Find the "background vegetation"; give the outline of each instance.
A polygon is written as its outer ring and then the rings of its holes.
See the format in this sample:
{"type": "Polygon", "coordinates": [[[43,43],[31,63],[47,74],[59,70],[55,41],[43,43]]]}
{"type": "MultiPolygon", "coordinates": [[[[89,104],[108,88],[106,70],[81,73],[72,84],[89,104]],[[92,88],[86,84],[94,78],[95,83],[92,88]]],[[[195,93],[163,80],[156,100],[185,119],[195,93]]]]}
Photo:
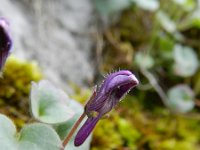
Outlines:
{"type": "Polygon", "coordinates": [[[137,149],[146,150],[177,150],[181,149],[186,150],[195,150],[200,149],[200,145],[199,127],[200,121],[199,108],[200,86],[200,72],[199,68],[200,48],[199,37],[200,39],[200,0],[162,0],[158,1],[154,0],[96,0],[95,2],[97,9],[101,16],[108,26],[97,38],[97,54],[99,54],[99,70],[103,73],[124,68],[132,70],[136,74],[140,81],[140,85],[136,90],[132,90],[129,97],[122,101],[121,105],[116,111],[111,114],[111,118],[100,123],[95,131],[92,146],[93,150],[102,149],[108,150],[115,149],[127,149],[133,150],[137,149]],[[113,22],[107,22],[108,20],[113,22]]]}
{"type": "MultiPolygon", "coordinates": [[[[132,90],[129,94],[111,114],[107,119],[103,119],[97,126],[94,132],[91,147],[92,150],[190,150],[196,150],[200,149],[200,73],[199,65],[200,55],[200,0],[95,0],[94,4],[103,21],[105,22],[105,28],[97,34],[96,55],[98,66],[97,74],[105,74],[114,70],[123,69],[128,69],[133,71],[140,80],[140,86],[136,89],[132,90]]],[[[28,109],[28,98],[31,81],[39,81],[42,77],[41,73],[34,63],[24,62],[12,57],[10,57],[6,64],[3,77],[0,81],[0,111],[13,119],[19,128],[23,127],[24,122],[30,122],[30,114],[28,109]]],[[[73,87],[75,92],[71,97],[83,103],[90,97],[90,89],[82,89],[78,87],[73,87]]]]}

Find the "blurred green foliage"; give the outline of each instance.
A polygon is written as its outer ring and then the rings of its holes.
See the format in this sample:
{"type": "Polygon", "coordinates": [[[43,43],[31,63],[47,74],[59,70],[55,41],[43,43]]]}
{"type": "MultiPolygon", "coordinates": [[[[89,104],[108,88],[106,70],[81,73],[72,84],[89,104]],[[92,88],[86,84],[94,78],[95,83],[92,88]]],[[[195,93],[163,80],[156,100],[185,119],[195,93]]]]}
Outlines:
{"type": "MultiPolygon", "coordinates": [[[[129,69],[135,71],[141,82],[139,87],[140,91],[137,93],[143,92],[143,99],[146,99],[150,94],[154,96],[151,98],[159,97],[157,104],[160,105],[160,101],[167,107],[172,110],[169,98],[168,91],[180,84],[189,88],[191,88],[195,96],[191,99],[191,103],[195,103],[200,97],[199,71],[200,45],[198,41],[200,33],[200,26],[194,22],[200,21],[200,15],[197,15],[200,9],[200,1],[198,0],[152,0],[147,2],[147,0],[128,0],[125,2],[129,2],[127,7],[115,10],[116,13],[110,13],[105,17],[111,18],[117,14],[118,18],[110,23],[108,27],[103,31],[102,36],[104,43],[101,52],[96,52],[101,54],[102,58],[101,64],[99,66],[99,71],[104,73],[120,69],[129,69]]],[[[101,4],[96,2],[97,9],[104,18],[105,16],[99,8],[103,7],[102,0],[101,4]]],[[[121,5],[121,1],[116,0],[114,5],[121,5]]],[[[179,93],[172,95],[181,95],[179,90],[175,90],[179,93]]],[[[176,102],[176,97],[170,97],[172,99],[176,102]]],[[[180,99],[181,103],[185,103],[184,99],[180,99]]],[[[110,9],[108,5],[103,9],[110,9]]],[[[193,109],[194,105],[187,111],[187,112],[193,109]]],[[[184,95],[188,93],[181,93],[184,95]]],[[[182,92],[188,92],[186,91],[180,91],[182,92]]],[[[177,107],[176,109],[182,109],[177,107]]],[[[186,111],[179,111],[182,112],[186,112],[186,111]]]]}
{"type": "MultiPolygon", "coordinates": [[[[157,107],[152,110],[148,110],[142,105],[137,97],[129,94],[129,95],[125,97],[116,109],[112,111],[109,115],[100,120],[94,130],[93,135],[92,141],[91,150],[180,150],[199,150],[200,134],[200,117],[195,114],[186,115],[178,114],[172,114],[167,108],[157,107]]],[[[84,94],[90,91],[85,92],[80,89],[78,94],[74,96],[80,101],[84,102],[88,99],[90,94],[84,94]]],[[[150,99],[147,100],[150,101],[150,99]]]]}
{"type": "Polygon", "coordinates": [[[102,49],[97,48],[97,52],[102,58],[99,67],[99,72],[104,73],[119,69],[126,69],[133,70],[140,81],[140,85],[130,93],[130,97],[126,98],[121,104],[120,108],[117,108],[117,112],[111,114],[110,119],[101,121],[94,132],[94,137],[92,145],[93,150],[99,149],[106,150],[120,149],[131,150],[137,149],[142,150],[196,150],[200,149],[199,121],[200,117],[199,111],[200,101],[200,45],[199,41],[200,33],[200,0],[125,0],[123,4],[121,0],[107,0],[106,2],[99,0],[95,0],[95,4],[99,13],[107,24],[97,42],[103,42],[102,49]],[[129,129],[127,134],[136,133],[130,137],[120,132],[119,125],[122,119],[129,129]],[[127,139],[131,141],[132,145],[128,145],[127,139]]]}
{"type": "Polygon", "coordinates": [[[42,76],[41,72],[36,64],[36,63],[24,61],[16,58],[17,57],[11,56],[10,56],[7,61],[4,68],[2,77],[0,79],[0,112],[7,115],[8,116],[16,123],[17,127],[22,127],[22,125],[26,122],[30,121],[29,103],[28,99],[31,85],[31,81],[39,81],[42,77],[42,76]]]}
{"type": "MultiPolygon", "coordinates": [[[[104,42],[103,48],[95,54],[100,54],[102,60],[99,66],[99,72],[105,73],[120,69],[129,69],[134,71],[140,80],[140,86],[132,91],[120,104],[121,105],[111,112],[109,117],[101,120],[97,125],[94,131],[91,149],[94,150],[196,150],[200,149],[200,116],[199,112],[200,100],[200,71],[199,67],[200,49],[199,37],[200,37],[200,0],[95,0],[95,5],[103,18],[112,21],[106,29],[102,32],[101,38],[104,42]]],[[[0,112],[8,115],[14,120],[18,127],[21,127],[23,123],[29,121],[28,101],[28,97],[30,89],[30,82],[40,80],[42,76],[36,65],[28,62],[24,62],[10,56],[6,64],[0,86],[0,112]]],[[[91,91],[81,89],[75,86],[74,90],[76,94],[71,97],[83,103],[89,98],[91,91]]]]}
{"type": "Polygon", "coordinates": [[[186,150],[192,149],[193,150],[199,150],[200,132],[199,124],[200,126],[200,121],[194,118],[187,117],[179,115],[173,115],[166,109],[157,109],[153,112],[145,109],[141,107],[137,100],[133,96],[129,96],[121,102],[120,107],[115,110],[111,113],[109,118],[100,121],[95,129],[93,136],[92,149],[93,150],[130,150],[180,150],[178,149],[186,150]]]}

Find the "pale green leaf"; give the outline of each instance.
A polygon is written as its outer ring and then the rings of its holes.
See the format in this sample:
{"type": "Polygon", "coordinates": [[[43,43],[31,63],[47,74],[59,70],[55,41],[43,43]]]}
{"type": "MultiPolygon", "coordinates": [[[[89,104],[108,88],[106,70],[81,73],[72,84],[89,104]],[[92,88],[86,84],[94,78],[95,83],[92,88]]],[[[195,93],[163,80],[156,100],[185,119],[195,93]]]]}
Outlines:
{"type": "Polygon", "coordinates": [[[0,149],[3,150],[17,150],[17,142],[15,138],[16,134],[16,130],[15,126],[12,121],[5,116],[0,114],[0,149]]]}
{"type": "Polygon", "coordinates": [[[55,131],[49,126],[44,124],[36,123],[34,124],[28,125],[23,128],[21,132],[20,139],[19,139],[21,147],[33,147],[33,149],[44,150],[60,150],[61,142],[59,137],[55,131]]]}
{"type": "Polygon", "coordinates": [[[192,48],[184,46],[182,46],[178,44],[176,44],[173,51],[174,60],[175,62],[174,66],[174,70],[175,74],[176,74],[183,77],[188,77],[193,75],[197,70],[199,66],[199,62],[196,54],[192,48]]]}
{"type": "Polygon", "coordinates": [[[156,13],[157,20],[159,21],[161,25],[167,32],[172,33],[176,31],[176,23],[172,20],[170,18],[165,12],[161,11],[160,11],[156,13]]]}
{"type": "Polygon", "coordinates": [[[37,123],[25,126],[21,131],[21,132],[17,134],[15,126],[10,119],[3,115],[0,115],[0,150],[60,150],[61,142],[61,141],[58,135],[55,131],[54,129],[47,125],[39,123],[37,123]]]}
{"type": "Polygon", "coordinates": [[[38,120],[45,123],[59,123],[64,122],[68,120],[73,117],[74,113],[74,111],[68,106],[69,98],[63,91],[55,87],[49,82],[45,80],[42,80],[37,84],[33,82],[32,84],[30,101],[31,105],[31,110],[34,117],[38,120]]]}
{"type": "Polygon", "coordinates": [[[100,13],[100,14],[104,16],[108,16],[112,15],[116,13],[120,13],[123,10],[129,7],[131,4],[130,0],[95,0],[95,5],[97,9],[100,13]]]}
{"type": "Polygon", "coordinates": [[[131,0],[136,3],[137,6],[145,10],[152,11],[154,11],[158,9],[159,8],[159,4],[160,5],[158,0],[131,0]]]}
{"type": "Polygon", "coordinates": [[[167,94],[168,94],[168,105],[172,110],[176,112],[185,113],[193,109],[195,104],[194,103],[194,94],[190,87],[189,87],[186,85],[178,85],[174,87],[169,90],[167,94]]]}
{"type": "Polygon", "coordinates": [[[135,60],[136,64],[141,68],[145,68],[148,69],[152,67],[153,67],[154,63],[154,61],[152,57],[148,54],[145,54],[141,52],[138,52],[136,55],[135,60]]]}

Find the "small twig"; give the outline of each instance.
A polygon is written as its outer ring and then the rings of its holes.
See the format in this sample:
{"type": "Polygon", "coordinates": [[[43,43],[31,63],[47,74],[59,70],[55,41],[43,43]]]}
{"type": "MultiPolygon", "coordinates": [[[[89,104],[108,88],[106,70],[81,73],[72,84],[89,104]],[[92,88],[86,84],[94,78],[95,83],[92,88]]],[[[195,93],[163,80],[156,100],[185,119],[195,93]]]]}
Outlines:
{"type": "Polygon", "coordinates": [[[164,91],[163,90],[158,83],[154,76],[147,70],[143,68],[141,68],[141,72],[149,81],[152,86],[156,91],[160,97],[165,106],[168,106],[167,99],[168,101],[168,98],[164,91]]]}
{"type": "Polygon", "coordinates": [[[105,35],[106,38],[109,43],[110,44],[117,50],[121,51],[120,45],[119,44],[113,37],[112,33],[110,31],[106,31],[104,35],[105,35]]]}
{"type": "Polygon", "coordinates": [[[104,42],[103,39],[102,35],[100,33],[96,32],[95,36],[96,34],[95,38],[96,36],[96,54],[98,64],[100,61],[101,63],[101,57],[103,49],[104,42]]]}
{"type": "Polygon", "coordinates": [[[195,103],[196,106],[199,107],[200,107],[200,100],[196,100],[195,103]]]}
{"type": "Polygon", "coordinates": [[[141,84],[140,82],[140,85],[138,87],[139,90],[143,90],[144,91],[149,90],[153,88],[151,84],[147,83],[148,84],[141,84]]]}
{"type": "Polygon", "coordinates": [[[86,115],[84,111],[83,113],[73,126],[73,127],[67,136],[64,140],[62,144],[64,146],[60,149],[63,150],[64,150],[65,146],[67,145],[71,138],[74,133],[80,124],[83,120],[86,115]]]}
{"type": "Polygon", "coordinates": [[[193,39],[185,37],[185,42],[184,40],[185,43],[195,47],[200,47],[199,42],[199,40],[197,39],[193,39]]]}

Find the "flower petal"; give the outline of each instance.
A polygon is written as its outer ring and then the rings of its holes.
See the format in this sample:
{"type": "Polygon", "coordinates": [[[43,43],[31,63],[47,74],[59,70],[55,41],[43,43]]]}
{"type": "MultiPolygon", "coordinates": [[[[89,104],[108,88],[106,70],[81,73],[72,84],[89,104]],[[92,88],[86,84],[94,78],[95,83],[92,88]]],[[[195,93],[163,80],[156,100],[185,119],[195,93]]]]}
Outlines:
{"type": "Polygon", "coordinates": [[[99,114],[96,118],[88,118],[86,121],[80,129],[77,134],[75,138],[74,144],[75,146],[79,146],[85,141],[92,131],[93,129],[94,128],[101,117],[102,115],[99,114]]]}
{"type": "Polygon", "coordinates": [[[9,26],[9,24],[6,19],[2,18],[0,18],[0,70],[2,69],[8,56],[10,53],[12,42],[10,35],[9,26]]]}

